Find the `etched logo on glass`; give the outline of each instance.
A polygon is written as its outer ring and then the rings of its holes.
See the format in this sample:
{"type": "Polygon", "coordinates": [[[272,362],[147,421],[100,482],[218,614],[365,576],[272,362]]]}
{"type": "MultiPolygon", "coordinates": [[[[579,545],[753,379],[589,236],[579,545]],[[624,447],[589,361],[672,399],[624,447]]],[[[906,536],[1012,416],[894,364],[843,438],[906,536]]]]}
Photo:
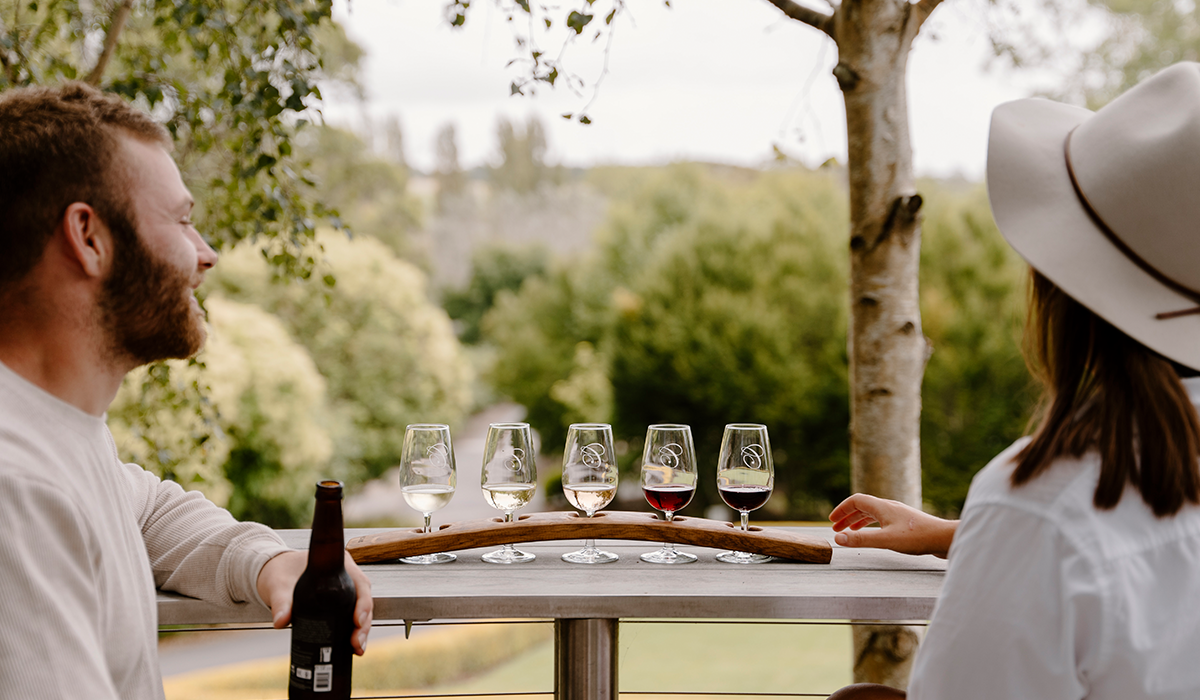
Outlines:
{"type": "Polygon", "coordinates": [[[678,468],[683,452],[683,448],[675,443],[660,446],[657,455],[659,463],[670,468],[678,468]]]}
{"type": "Polygon", "coordinates": [[[431,466],[444,468],[449,466],[449,452],[445,444],[439,443],[429,447],[427,450],[428,461],[431,466]]]}
{"type": "Polygon", "coordinates": [[[518,472],[522,470],[524,466],[524,461],[525,453],[523,449],[514,447],[512,455],[505,459],[504,464],[503,462],[505,468],[512,472],[518,472]]]}
{"type": "Polygon", "coordinates": [[[605,450],[603,445],[599,443],[592,443],[581,448],[582,457],[582,461],[585,466],[596,468],[601,467],[604,463],[605,450]]]}
{"type": "Polygon", "coordinates": [[[765,452],[762,446],[757,444],[743,446],[741,453],[743,464],[750,469],[760,469],[763,467],[765,452]]]}

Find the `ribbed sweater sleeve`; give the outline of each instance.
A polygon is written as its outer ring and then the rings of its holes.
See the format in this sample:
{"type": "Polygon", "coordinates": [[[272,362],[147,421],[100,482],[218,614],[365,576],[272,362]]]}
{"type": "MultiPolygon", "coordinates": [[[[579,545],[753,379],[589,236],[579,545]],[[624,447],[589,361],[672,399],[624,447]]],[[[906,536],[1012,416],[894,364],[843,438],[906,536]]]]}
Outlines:
{"type": "Polygon", "coordinates": [[[144,540],[156,587],[227,606],[254,603],[264,605],[257,591],[257,577],[263,565],[272,557],[288,549],[280,537],[262,524],[236,521],[225,509],[216,506],[199,493],[184,491],[177,483],[163,480],[134,464],[124,464],[131,500],[144,540]]]}

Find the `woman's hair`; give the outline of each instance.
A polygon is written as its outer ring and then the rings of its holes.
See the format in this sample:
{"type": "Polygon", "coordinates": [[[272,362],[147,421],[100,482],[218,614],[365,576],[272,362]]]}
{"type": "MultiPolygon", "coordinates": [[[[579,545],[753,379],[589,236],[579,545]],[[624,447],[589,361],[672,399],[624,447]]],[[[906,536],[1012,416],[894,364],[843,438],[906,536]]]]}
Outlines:
{"type": "Polygon", "coordinates": [[[1172,362],[1148,349],[1074,300],[1035,270],[1031,271],[1025,354],[1031,370],[1044,386],[1039,422],[1031,440],[1019,454],[1011,482],[1018,487],[1045,471],[1061,455],[1077,457],[1094,448],[1100,453],[1101,470],[1093,501],[1099,510],[1116,507],[1127,484],[1132,484],[1158,517],[1176,514],[1186,502],[1200,503],[1200,421],[1172,362]]]}

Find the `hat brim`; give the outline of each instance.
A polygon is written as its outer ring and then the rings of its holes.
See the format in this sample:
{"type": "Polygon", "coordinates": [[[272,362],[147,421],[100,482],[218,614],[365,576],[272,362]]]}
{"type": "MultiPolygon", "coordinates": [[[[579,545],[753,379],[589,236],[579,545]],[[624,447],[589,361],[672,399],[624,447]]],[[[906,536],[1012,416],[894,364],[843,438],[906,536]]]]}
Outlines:
{"type": "Polygon", "coordinates": [[[1092,116],[1092,111],[1041,99],[1026,99],[1003,104],[993,112],[989,141],[987,176],[990,203],[997,226],[1006,239],[1028,263],[1075,300],[1145,346],[1181,364],[1200,370],[1200,315],[1164,320],[1155,319],[1155,314],[1196,307],[1196,302],[1167,288],[1126,257],[1092,221],[1072,186],[1064,152],[1064,141],[1071,130],[1092,116]]]}

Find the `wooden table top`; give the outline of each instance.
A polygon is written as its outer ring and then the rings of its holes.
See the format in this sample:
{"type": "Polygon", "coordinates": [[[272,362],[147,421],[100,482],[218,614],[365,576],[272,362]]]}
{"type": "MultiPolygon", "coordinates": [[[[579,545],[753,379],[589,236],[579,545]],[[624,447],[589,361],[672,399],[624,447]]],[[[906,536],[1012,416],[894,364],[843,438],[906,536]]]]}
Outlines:
{"type": "MultiPolygon", "coordinates": [[[[494,566],[479,559],[486,549],[458,551],[458,561],[449,564],[424,566],[396,562],[362,565],[372,582],[376,620],[476,619],[483,618],[675,618],[921,620],[930,617],[945,574],[946,562],[931,556],[914,557],[883,550],[834,548],[831,564],[821,565],[776,561],[755,565],[734,565],[715,561],[716,550],[684,546],[679,548],[699,555],[698,563],[666,566],[640,562],[639,555],[657,548],[652,542],[600,541],[598,546],[621,555],[618,562],[600,565],[577,565],[561,561],[560,554],[578,549],[582,542],[561,541],[523,544],[517,548],[538,555],[532,563],[494,566]]],[[[269,622],[269,612],[257,606],[229,609],[174,594],[158,594],[159,624],[170,625],[269,622]]],[[[291,547],[307,549],[308,530],[281,530],[280,534],[291,547]]],[[[832,529],[816,527],[797,530],[833,541],[832,529]]],[[[346,530],[347,539],[380,530],[346,530]]]]}

